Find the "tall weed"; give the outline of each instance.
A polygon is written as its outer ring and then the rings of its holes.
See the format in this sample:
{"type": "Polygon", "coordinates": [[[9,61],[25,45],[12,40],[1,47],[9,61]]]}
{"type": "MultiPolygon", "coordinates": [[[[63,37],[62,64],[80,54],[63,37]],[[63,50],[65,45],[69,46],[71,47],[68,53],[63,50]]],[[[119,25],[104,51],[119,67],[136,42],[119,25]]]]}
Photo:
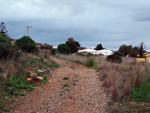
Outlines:
{"type": "Polygon", "coordinates": [[[104,81],[104,87],[108,88],[111,92],[112,96],[112,99],[115,101],[122,97],[130,97],[132,87],[136,87],[140,86],[141,83],[146,82],[148,81],[146,80],[150,78],[150,72],[148,68],[150,65],[150,64],[144,63],[139,63],[131,64],[134,62],[118,64],[112,63],[103,62],[98,69],[102,74],[102,77],[104,81]]]}
{"type": "Polygon", "coordinates": [[[88,58],[86,62],[86,66],[89,67],[95,66],[94,65],[95,63],[93,58],[88,58]]]}

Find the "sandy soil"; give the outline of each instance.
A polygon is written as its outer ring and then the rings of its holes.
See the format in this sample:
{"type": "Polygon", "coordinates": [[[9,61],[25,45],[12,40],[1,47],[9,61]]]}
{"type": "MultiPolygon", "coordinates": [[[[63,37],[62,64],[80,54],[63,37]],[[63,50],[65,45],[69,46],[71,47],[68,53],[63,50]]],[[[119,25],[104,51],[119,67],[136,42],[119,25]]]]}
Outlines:
{"type": "Polygon", "coordinates": [[[37,87],[31,94],[26,95],[26,96],[21,98],[20,102],[19,102],[15,105],[13,111],[12,109],[11,113],[107,113],[107,102],[111,100],[110,99],[109,97],[102,86],[102,81],[99,80],[98,72],[97,72],[93,69],[89,69],[82,65],[59,59],[55,58],[56,57],[51,57],[51,59],[61,66],[57,69],[53,71],[51,71],[52,76],[44,86],[37,87]],[[64,80],[64,77],[69,78],[66,80],[64,80]]]}

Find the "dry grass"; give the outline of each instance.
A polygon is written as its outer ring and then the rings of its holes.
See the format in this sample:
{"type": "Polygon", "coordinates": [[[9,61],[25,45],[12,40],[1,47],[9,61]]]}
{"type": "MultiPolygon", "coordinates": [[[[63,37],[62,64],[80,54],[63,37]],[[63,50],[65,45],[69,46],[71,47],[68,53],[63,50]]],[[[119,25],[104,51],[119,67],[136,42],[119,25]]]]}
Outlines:
{"type": "Polygon", "coordinates": [[[132,87],[138,87],[142,82],[146,82],[150,77],[150,75],[147,73],[150,73],[150,69],[148,68],[150,65],[150,64],[146,63],[135,63],[134,59],[127,59],[122,62],[124,63],[119,64],[111,63],[104,61],[103,62],[98,69],[102,74],[102,76],[104,83],[104,87],[108,88],[110,91],[112,95],[112,99],[115,101],[122,97],[130,97],[131,86],[132,87]]]}
{"type": "Polygon", "coordinates": [[[89,58],[95,59],[94,60],[94,62],[98,64],[102,63],[105,59],[106,58],[102,58],[98,56],[82,56],[74,54],[72,55],[64,55],[61,54],[57,55],[57,57],[62,59],[71,61],[79,63],[86,65],[87,62],[89,58]]]}
{"type": "Polygon", "coordinates": [[[58,55],[57,57],[71,61],[76,61],[80,62],[85,65],[88,58],[91,57],[93,58],[96,63],[98,63],[99,66],[97,70],[98,71],[101,73],[101,76],[100,76],[104,82],[103,85],[106,88],[111,92],[113,101],[116,101],[122,97],[126,97],[126,98],[130,97],[132,87],[138,87],[142,82],[146,82],[149,80],[150,76],[150,64],[145,62],[137,63],[135,58],[131,58],[123,57],[122,60],[123,60],[121,64],[118,64],[107,62],[105,58],[102,58],[98,56],[88,56],[70,55],[58,55]]]}
{"type": "Polygon", "coordinates": [[[38,53],[34,53],[34,54],[29,53],[21,52],[21,54],[17,60],[14,58],[8,59],[10,60],[0,59],[0,79],[5,80],[6,80],[8,75],[11,76],[16,75],[18,73],[25,73],[29,71],[30,70],[34,70],[36,68],[43,67],[48,61],[49,67],[51,63],[52,65],[55,64],[51,61],[49,55],[50,57],[50,51],[44,50],[46,51],[42,50],[39,50],[38,53]],[[38,64],[35,63],[35,64],[33,64],[34,62],[33,63],[34,57],[36,60],[36,58],[44,62],[42,63],[41,62],[38,64]],[[45,64],[43,64],[44,63],[45,61],[45,64]]]}
{"type": "Polygon", "coordinates": [[[89,67],[93,67],[95,63],[94,59],[92,58],[88,58],[86,61],[86,66],[89,67]]]}
{"type": "Polygon", "coordinates": [[[34,58],[44,58],[42,59],[47,58],[49,58],[49,55],[44,52],[39,52],[37,56],[33,54],[23,53],[21,55],[17,60],[13,58],[12,58],[8,60],[2,60],[1,58],[0,63],[0,79],[6,80],[8,75],[12,76],[17,74],[18,73],[24,73],[29,72],[27,71],[31,69],[29,68],[32,68],[31,64],[31,60],[34,58]]]}
{"type": "Polygon", "coordinates": [[[39,50],[37,54],[35,55],[41,58],[42,59],[46,58],[47,59],[48,59],[50,54],[50,50],[39,50]]]}
{"type": "Polygon", "coordinates": [[[63,59],[75,62],[77,62],[86,63],[84,62],[88,59],[84,56],[79,56],[74,54],[72,55],[68,55],[58,54],[57,57],[63,59]]]}
{"type": "Polygon", "coordinates": [[[20,61],[16,61],[13,59],[8,59],[10,60],[5,61],[7,60],[1,60],[0,63],[0,67],[1,73],[0,71],[1,77],[0,78],[3,78],[1,79],[6,80],[8,75],[12,76],[13,75],[17,74],[19,72],[24,73],[25,71],[24,67],[21,66],[20,61]]]}
{"type": "Polygon", "coordinates": [[[135,58],[131,58],[123,57],[122,59],[122,63],[119,64],[107,62],[105,58],[102,58],[98,56],[81,56],[77,55],[73,54],[75,55],[58,55],[57,57],[71,61],[76,61],[80,62],[85,65],[88,58],[91,57],[94,59],[94,60],[99,66],[97,70],[98,71],[100,72],[101,76],[100,76],[103,81],[103,86],[108,89],[111,93],[113,102],[114,101],[116,101],[122,97],[128,98],[131,94],[131,88],[134,87],[138,87],[141,83],[146,82],[150,79],[150,64],[145,62],[137,63],[135,58]]]}

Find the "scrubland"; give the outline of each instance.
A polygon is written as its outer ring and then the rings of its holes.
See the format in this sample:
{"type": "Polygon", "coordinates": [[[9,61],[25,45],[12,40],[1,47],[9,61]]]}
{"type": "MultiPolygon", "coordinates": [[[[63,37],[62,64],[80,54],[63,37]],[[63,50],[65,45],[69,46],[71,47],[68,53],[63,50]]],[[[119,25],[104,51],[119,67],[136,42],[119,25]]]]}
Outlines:
{"type": "Polygon", "coordinates": [[[54,62],[49,59],[49,53],[46,53],[42,51],[39,51],[39,52],[35,54],[31,54],[23,52],[20,51],[19,54],[18,58],[16,60],[14,57],[7,59],[1,59],[0,62],[0,111],[7,112],[10,110],[12,103],[16,102],[16,100],[18,97],[19,96],[24,96],[34,90],[34,86],[35,87],[44,83],[46,83],[47,79],[47,78],[51,77],[50,72],[53,68],[58,68],[59,66],[54,62]],[[32,82],[27,81],[27,78],[31,78],[29,71],[31,71],[37,73],[37,76],[39,76],[43,77],[43,81],[37,82],[32,82]],[[37,71],[39,70],[43,70],[44,73],[41,73],[37,71]]]}
{"type": "Polygon", "coordinates": [[[150,64],[146,62],[141,62],[137,63],[135,58],[131,58],[123,57],[122,59],[122,63],[115,63],[107,62],[105,58],[102,58],[98,56],[85,56],[77,55],[73,54],[75,55],[59,55],[56,57],[60,58],[79,63],[85,65],[87,64],[89,58],[93,59],[95,64],[96,64],[96,69],[98,73],[99,71],[99,79],[103,81],[103,86],[110,95],[112,100],[108,105],[110,105],[111,111],[109,112],[150,112],[150,103],[149,105],[150,99],[150,64]]]}

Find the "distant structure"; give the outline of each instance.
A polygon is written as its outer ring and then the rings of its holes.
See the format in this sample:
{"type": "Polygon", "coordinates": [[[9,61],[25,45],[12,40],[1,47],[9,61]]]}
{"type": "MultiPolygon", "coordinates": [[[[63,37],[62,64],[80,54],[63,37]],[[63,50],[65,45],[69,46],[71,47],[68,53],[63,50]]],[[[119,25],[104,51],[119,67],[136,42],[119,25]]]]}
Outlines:
{"type": "Polygon", "coordinates": [[[112,55],[113,53],[113,51],[108,49],[96,50],[92,48],[93,49],[88,48],[90,49],[86,49],[78,50],[78,53],[82,53],[86,55],[86,54],[90,53],[94,55],[105,56],[112,55]]]}
{"type": "Polygon", "coordinates": [[[78,50],[78,53],[82,53],[86,55],[86,54],[90,53],[95,55],[96,51],[97,50],[91,49],[81,49],[83,50],[78,50]]]}
{"type": "Polygon", "coordinates": [[[68,36],[71,34],[66,34],[68,40],[68,36]]]}
{"type": "Polygon", "coordinates": [[[53,45],[52,47],[53,49],[57,49],[57,46],[53,45]]]}
{"type": "Polygon", "coordinates": [[[40,48],[42,45],[41,43],[36,43],[36,47],[40,48]]]}
{"type": "Polygon", "coordinates": [[[112,55],[114,52],[111,50],[107,49],[103,49],[101,50],[97,50],[95,54],[101,56],[105,56],[112,55]]]}
{"type": "Polygon", "coordinates": [[[30,26],[24,26],[27,27],[27,36],[30,36],[28,35],[29,33],[29,28],[33,28],[30,26]]]}
{"type": "Polygon", "coordinates": [[[12,44],[14,45],[16,41],[16,39],[11,39],[12,44]]]}

